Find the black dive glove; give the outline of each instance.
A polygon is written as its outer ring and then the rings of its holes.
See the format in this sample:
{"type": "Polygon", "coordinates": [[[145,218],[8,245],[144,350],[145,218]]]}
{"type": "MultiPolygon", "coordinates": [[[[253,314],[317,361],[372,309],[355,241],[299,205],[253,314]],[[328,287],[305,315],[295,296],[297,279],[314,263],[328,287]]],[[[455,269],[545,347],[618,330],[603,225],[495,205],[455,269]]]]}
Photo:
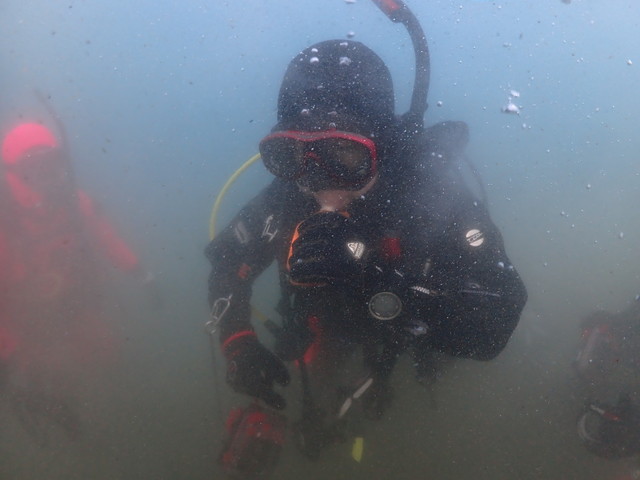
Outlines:
{"type": "Polygon", "coordinates": [[[360,241],[352,220],[337,212],[319,212],[309,217],[298,225],[292,242],[288,264],[291,283],[306,286],[320,286],[343,280],[348,280],[361,271],[361,260],[365,252],[365,245],[360,241]]]}
{"type": "Polygon", "coordinates": [[[290,382],[290,376],[283,362],[273,353],[266,348],[258,341],[254,332],[250,331],[245,331],[234,334],[223,343],[223,350],[227,359],[227,381],[235,391],[258,398],[274,408],[283,409],[286,404],[284,398],[273,390],[273,381],[285,387],[290,382]]]}

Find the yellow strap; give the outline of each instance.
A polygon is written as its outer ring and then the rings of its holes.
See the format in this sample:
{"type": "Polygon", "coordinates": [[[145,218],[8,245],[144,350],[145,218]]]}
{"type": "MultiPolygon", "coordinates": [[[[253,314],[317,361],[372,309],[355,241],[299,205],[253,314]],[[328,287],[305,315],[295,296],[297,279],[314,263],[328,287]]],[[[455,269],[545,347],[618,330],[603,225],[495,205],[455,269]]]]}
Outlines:
{"type": "Polygon", "coordinates": [[[241,167],[239,167],[227,181],[216,198],[212,210],[209,223],[209,237],[212,241],[216,233],[215,229],[218,213],[224,196],[230,187],[235,181],[245,170],[259,159],[260,159],[260,154],[258,153],[245,162],[241,167]]]}
{"type": "Polygon", "coordinates": [[[363,437],[356,437],[353,444],[352,449],[352,454],[351,452],[352,457],[356,462],[360,462],[362,458],[364,447],[364,441],[363,437]]]}

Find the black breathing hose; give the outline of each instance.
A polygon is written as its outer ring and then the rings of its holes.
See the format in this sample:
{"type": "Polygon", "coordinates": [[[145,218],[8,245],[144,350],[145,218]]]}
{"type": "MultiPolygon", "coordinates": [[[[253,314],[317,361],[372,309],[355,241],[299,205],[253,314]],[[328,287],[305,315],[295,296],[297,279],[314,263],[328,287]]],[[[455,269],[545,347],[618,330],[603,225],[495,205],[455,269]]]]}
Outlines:
{"type": "Polygon", "coordinates": [[[414,84],[410,109],[403,115],[403,119],[410,125],[414,126],[418,132],[422,130],[424,122],[423,118],[428,106],[427,101],[430,79],[430,56],[427,41],[423,30],[418,20],[402,0],[372,0],[393,23],[402,23],[407,29],[414,47],[416,67],[414,84]]]}

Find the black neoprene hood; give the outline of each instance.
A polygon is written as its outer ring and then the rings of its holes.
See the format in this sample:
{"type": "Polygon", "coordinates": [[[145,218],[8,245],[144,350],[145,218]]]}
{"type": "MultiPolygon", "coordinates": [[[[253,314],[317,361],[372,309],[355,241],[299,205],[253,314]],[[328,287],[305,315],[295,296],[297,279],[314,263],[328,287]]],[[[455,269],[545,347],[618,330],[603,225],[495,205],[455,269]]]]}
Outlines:
{"type": "Polygon", "coordinates": [[[295,57],[289,64],[280,89],[278,103],[278,129],[317,130],[335,128],[376,135],[394,122],[394,97],[392,80],[389,70],[378,55],[362,43],[348,40],[328,40],[308,47],[295,57]]]}

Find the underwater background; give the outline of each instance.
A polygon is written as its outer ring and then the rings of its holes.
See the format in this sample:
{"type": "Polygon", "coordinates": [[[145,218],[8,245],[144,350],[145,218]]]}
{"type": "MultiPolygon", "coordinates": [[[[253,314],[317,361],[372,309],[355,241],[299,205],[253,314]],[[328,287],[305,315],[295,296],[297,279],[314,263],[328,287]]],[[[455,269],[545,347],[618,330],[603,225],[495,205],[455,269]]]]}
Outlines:
{"type": "MultiPolygon", "coordinates": [[[[0,4],[0,129],[4,132],[20,119],[33,119],[55,125],[35,92],[43,93],[67,127],[78,183],[100,203],[155,277],[159,301],[118,281],[106,295],[118,309],[117,325],[124,342],[121,361],[109,372],[88,379],[76,404],[83,423],[80,437],[71,440],[54,426],[44,426],[46,441],[36,441],[7,405],[0,404],[0,479],[223,479],[216,465],[224,417],[231,406],[246,399],[231,395],[222,378],[220,358],[215,372],[204,324],[208,315],[206,285],[209,266],[202,252],[207,244],[211,206],[225,182],[257,149],[258,142],[275,123],[277,92],[287,63],[302,49],[323,39],[351,37],[368,45],[382,57],[393,74],[398,114],[407,109],[412,90],[414,58],[410,40],[403,26],[391,23],[369,0],[124,1],[3,0],[0,4]]],[[[571,367],[579,339],[579,321],[594,310],[622,311],[640,294],[640,214],[640,139],[637,129],[640,106],[640,4],[634,0],[524,0],[480,1],[408,0],[427,34],[431,55],[431,84],[426,125],[445,120],[465,120],[472,130],[468,154],[484,180],[492,217],[503,233],[508,254],[526,283],[530,299],[506,352],[490,363],[459,361],[429,393],[413,380],[409,361],[401,364],[395,377],[396,400],[386,419],[367,426],[362,463],[352,461],[348,444],[335,446],[317,464],[303,460],[293,448],[285,450],[276,478],[283,479],[566,479],[615,479],[632,461],[608,461],[590,455],[579,442],[574,424],[584,399],[571,367]],[[520,113],[502,111],[512,101],[520,113]]],[[[259,163],[241,176],[225,197],[217,223],[219,229],[271,179],[259,163]]],[[[255,304],[270,316],[277,298],[268,277],[255,289],[255,304]]]]}

